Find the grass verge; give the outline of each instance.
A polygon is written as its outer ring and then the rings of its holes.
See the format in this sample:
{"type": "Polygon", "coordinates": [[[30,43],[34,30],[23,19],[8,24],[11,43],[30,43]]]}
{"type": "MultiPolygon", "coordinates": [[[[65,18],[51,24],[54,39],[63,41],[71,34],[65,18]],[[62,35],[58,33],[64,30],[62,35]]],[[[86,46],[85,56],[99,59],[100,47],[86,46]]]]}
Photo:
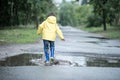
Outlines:
{"type": "Polygon", "coordinates": [[[0,44],[11,43],[32,43],[38,40],[39,36],[39,35],[36,34],[37,29],[36,31],[36,29],[28,28],[21,28],[23,29],[18,29],[4,30],[0,30],[0,44]]]}
{"type": "Polygon", "coordinates": [[[120,27],[113,26],[115,27],[111,26],[108,25],[107,28],[106,32],[105,30],[104,32],[103,27],[93,27],[89,28],[85,27],[81,27],[81,29],[89,32],[100,34],[107,38],[113,39],[117,39],[120,40],[120,27]]]}

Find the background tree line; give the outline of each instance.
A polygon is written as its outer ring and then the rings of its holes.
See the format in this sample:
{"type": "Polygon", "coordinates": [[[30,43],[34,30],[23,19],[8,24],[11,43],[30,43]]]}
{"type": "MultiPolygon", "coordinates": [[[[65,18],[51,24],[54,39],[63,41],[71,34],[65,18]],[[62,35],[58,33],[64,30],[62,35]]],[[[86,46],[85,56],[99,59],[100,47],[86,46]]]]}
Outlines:
{"type": "Polygon", "coordinates": [[[45,18],[47,14],[51,12],[58,13],[59,13],[59,23],[64,26],[68,25],[73,26],[79,26],[84,25],[90,27],[97,27],[102,25],[103,23],[104,28],[102,29],[106,30],[106,24],[115,25],[115,26],[118,25],[119,27],[120,23],[120,0],[82,0],[82,4],[81,7],[78,3],[79,0],[73,0],[70,2],[66,2],[65,0],[60,4],[59,9],[57,8],[53,2],[53,0],[0,0],[0,29],[9,28],[13,28],[18,26],[19,25],[36,24],[36,28],[39,22],[40,23],[45,18]]]}
{"type": "Polygon", "coordinates": [[[89,27],[98,27],[102,25],[103,25],[103,30],[107,30],[106,24],[109,24],[115,26],[119,26],[120,24],[120,0],[91,0],[87,1],[89,0],[84,0],[82,1],[82,5],[81,6],[76,3],[80,0],[73,1],[72,3],[67,3],[63,0],[64,1],[62,5],[61,4],[59,14],[60,18],[60,21],[59,19],[60,24],[65,25],[63,26],[67,25],[74,26],[79,26],[83,24],[89,27]]]}
{"type": "Polygon", "coordinates": [[[91,3],[94,7],[94,8],[93,12],[95,13],[95,16],[99,16],[103,18],[101,19],[104,21],[102,21],[104,26],[104,30],[108,29],[106,27],[106,23],[110,24],[111,25],[120,25],[120,0],[90,0],[90,5],[91,3]]]}
{"type": "Polygon", "coordinates": [[[23,25],[30,24],[36,24],[37,27],[38,23],[42,21],[46,16],[47,15],[49,14],[47,13],[53,12],[51,11],[57,12],[57,8],[56,8],[55,4],[53,4],[52,0],[0,0],[0,29],[8,28],[12,28],[18,25],[23,24],[23,25]]]}

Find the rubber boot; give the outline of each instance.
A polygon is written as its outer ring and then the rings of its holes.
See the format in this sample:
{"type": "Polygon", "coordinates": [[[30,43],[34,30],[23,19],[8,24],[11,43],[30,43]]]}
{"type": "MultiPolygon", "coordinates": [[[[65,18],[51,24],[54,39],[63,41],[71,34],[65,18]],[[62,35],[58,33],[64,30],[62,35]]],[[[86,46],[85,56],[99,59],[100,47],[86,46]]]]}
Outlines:
{"type": "Polygon", "coordinates": [[[44,61],[49,62],[49,53],[46,52],[45,54],[46,60],[44,61]]]}
{"type": "Polygon", "coordinates": [[[51,53],[51,56],[49,57],[54,58],[54,48],[52,48],[50,49],[51,53]]]}
{"type": "Polygon", "coordinates": [[[51,65],[54,64],[54,48],[51,48],[50,51],[51,51],[50,62],[51,65]]]}

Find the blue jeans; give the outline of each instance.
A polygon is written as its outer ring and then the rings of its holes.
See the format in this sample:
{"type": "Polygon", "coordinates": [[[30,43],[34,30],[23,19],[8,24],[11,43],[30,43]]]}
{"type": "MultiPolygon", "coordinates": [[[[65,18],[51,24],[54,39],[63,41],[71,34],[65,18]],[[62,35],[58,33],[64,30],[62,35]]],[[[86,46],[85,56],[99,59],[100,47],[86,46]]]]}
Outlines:
{"type": "Polygon", "coordinates": [[[54,58],[54,52],[55,46],[54,41],[44,40],[43,39],[44,47],[44,51],[46,59],[45,61],[49,61],[49,47],[50,49],[50,57],[54,58]]]}

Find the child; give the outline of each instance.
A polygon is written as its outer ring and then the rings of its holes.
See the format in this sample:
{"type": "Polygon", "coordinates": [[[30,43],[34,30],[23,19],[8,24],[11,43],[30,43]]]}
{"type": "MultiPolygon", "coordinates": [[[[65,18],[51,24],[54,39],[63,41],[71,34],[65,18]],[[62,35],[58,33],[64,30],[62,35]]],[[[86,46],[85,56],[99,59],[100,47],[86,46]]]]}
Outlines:
{"type": "Polygon", "coordinates": [[[47,19],[41,23],[38,27],[37,34],[42,34],[42,36],[44,47],[45,59],[46,57],[45,63],[47,64],[48,63],[49,65],[49,61],[52,61],[53,63],[54,59],[54,55],[55,45],[56,33],[59,35],[60,39],[64,41],[64,38],[62,33],[57,24],[57,21],[55,16],[52,12],[51,14],[49,14],[47,19]],[[49,47],[50,49],[50,60],[49,57],[49,47]]]}

